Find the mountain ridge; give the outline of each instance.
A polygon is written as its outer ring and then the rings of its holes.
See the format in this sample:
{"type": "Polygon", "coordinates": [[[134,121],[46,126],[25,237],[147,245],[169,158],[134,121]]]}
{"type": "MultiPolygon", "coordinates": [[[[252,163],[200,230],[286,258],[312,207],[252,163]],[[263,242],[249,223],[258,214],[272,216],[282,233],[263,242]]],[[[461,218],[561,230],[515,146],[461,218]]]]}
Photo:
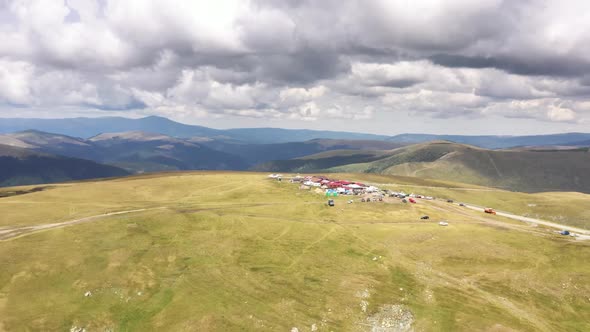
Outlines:
{"type": "Polygon", "coordinates": [[[443,141],[438,141],[407,146],[387,151],[355,151],[339,150],[288,160],[279,160],[260,165],[255,169],[278,172],[346,172],[369,173],[406,176],[416,176],[439,180],[446,180],[527,192],[552,191],[574,191],[590,193],[590,179],[585,175],[590,173],[590,149],[521,151],[505,150],[490,150],[463,144],[443,141]]]}
{"type": "Polygon", "coordinates": [[[8,186],[49,183],[96,178],[115,177],[129,175],[129,172],[117,167],[105,165],[88,160],[76,158],[72,158],[35,151],[28,149],[0,144],[0,186],[8,186]]]}
{"type": "Polygon", "coordinates": [[[408,133],[395,135],[383,135],[353,132],[324,130],[296,129],[288,129],[268,127],[260,128],[245,128],[217,129],[196,125],[185,124],[158,116],[149,116],[135,119],[122,117],[75,118],[55,119],[3,118],[0,122],[0,133],[9,133],[31,129],[87,139],[104,133],[138,131],[152,132],[179,138],[194,138],[198,137],[212,139],[255,144],[265,144],[295,142],[300,142],[315,139],[381,140],[402,143],[417,143],[441,139],[493,149],[523,146],[535,146],[566,145],[570,143],[590,141],[590,133],[581,133],[577,132],[540,135],[449,135],[408,133]]]}

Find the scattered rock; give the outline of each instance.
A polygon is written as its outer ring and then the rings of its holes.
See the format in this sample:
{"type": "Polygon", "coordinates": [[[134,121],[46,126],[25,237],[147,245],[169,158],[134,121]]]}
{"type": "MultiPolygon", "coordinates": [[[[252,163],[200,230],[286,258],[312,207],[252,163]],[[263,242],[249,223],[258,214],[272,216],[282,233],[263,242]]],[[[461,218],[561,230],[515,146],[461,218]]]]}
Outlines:
{"type": "Polygon", "coordinates": [[[403,305],[396,304],[394,305],[386,305],[380,308],[379,312],[367,318],[371,328],[370,332],[409,332],[413,331],[412,325],[414,320],[413,314],[403,305]]]}
{"type": "Polygon", "coordinates": [[[435,299],[434,294],[431,289],[426,289],[424,292],[424,298],[427,303],[431,303],[435,302],[435,299]]]}
{"type": "Polygon", "coordinates": [[[370,297],[370,293],[368,289],[365,289],[365,290],[357,292],[356,295],[357,297],[362,298],[368,298],[370,297]]]}
{"type": "Polygon", "coordinates": [[[376,255],[375,258],[374,256],[372,260],[374,261],[378,260],[377,259],[376,255]]]}
{"type": "Polygon", "coordinates": [[[315,323],[311,325],[311,330],[312,332],[317,331],[318,331],[318,328],[316,324],[315,323]]]}
{"type": "Polygon", "coordinates": [[[366,300],[362,300],[360,303],[361,308],[362,312],[366,313],[367,312],[368,304],[369,304],[366,300]]]}
{"type": "Polygon", "coordinates": [[[82,327],[74,326],[73,325],[70,329],[70,332],[86,332],[86,329],[82,327]]]}
{"type": "Polygon", "coordinates": [[[290,331],[291,332],[299,332],[298,328],[297,327],[293,327],[290,331]]]}
{"type": "Polygon", "coordinates": [[[84,296],[87,297],[93,296],[92,295],[91,291],[86,291],[88,292],[85,292],[84,296]]]}

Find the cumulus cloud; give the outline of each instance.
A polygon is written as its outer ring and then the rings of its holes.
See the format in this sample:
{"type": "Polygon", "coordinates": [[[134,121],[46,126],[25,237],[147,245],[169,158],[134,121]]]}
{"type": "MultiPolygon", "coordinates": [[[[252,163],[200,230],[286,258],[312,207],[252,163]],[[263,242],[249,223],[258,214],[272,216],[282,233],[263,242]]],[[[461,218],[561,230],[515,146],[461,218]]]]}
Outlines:
{"type": "Polygon", "coordinates": [[[314,1],[222,0],[218,1],[144,0],[115,1],[111,0],[5,0],[0,5],[0,116],[17,116],[26,109],[29,114],[38,109],[54,110],[56,118],[65,107],[77,109],[77,113],[104,111],[125,111],[132,115],[155,114],[186,119],[256,118],[314,122],[321,120],[356,120],[368,129],[380,119],[395,119],[397,113],[430,119],[468,119],[488,117],[574,124],[590,119],[590,20],[580,13],[590,12],[590,3],[583,1],[558,1],[452,0],[442,3],[429,0],[314,1]]]}
{"type": "Polygon", "coordinates": [[[29,102],[31,98],[31,93],[29,84],[34,72],[34,66],[28,63],[21,61],[9,61],[0,59],[0,101],[15,104],[25,104],[29,102]]]}
{"type": "Polygon", "coordinates": [[[327,91],[326,87],[319,85],[321,86],[313,87],[308,89],[304,88],[286,88],[280,91],[279,96],[281,104],[284,105],[290,106],[307,102],[318,98],[324,95],[327,91]]]}

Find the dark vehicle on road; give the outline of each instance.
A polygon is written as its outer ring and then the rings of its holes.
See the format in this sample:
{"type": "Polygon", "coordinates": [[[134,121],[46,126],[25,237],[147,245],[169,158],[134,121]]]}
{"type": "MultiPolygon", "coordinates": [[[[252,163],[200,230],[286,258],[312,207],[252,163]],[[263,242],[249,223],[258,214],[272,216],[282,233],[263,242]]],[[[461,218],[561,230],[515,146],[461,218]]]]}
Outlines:
{"type": "Polygon", "coordinates": [[[422,216],[420,219],[424,220],[428,220],[429,218],[429,216],[425,215],[426,216],[422,216]]]}
{"type": "Polygon", "coordinates": [[[334,200],[331,199],[327,201],[329,202],[327,203],[329,207],[330,205],[332,208],[335,204],[334,205],[334,200]]]}

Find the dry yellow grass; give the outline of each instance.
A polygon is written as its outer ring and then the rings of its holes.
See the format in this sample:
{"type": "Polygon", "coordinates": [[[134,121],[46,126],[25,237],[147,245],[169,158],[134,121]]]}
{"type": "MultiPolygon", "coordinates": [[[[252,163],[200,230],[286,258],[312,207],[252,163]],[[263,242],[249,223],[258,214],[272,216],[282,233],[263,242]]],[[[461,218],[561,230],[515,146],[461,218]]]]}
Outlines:
{"type": "Polygon", "coordinates": [[[0,199],[3,228],[68,220],[71,205],[78,209],[75,217],[131,208],[165,208],[103,218],[67,227],[43,231],[0,242],[0,327],[6,330],[68,330],[75,327],[97,330],[143,331],[148,330],[225,331],[266,329],[287,331],[294,327],[308,332],[314,323],[320,331],[364,330],[370,316],[384,306],[401,304],[413,313],[415,330],[442,331],[467,331],[512,329],[522,331],[584,331],[590,329],[590,267],[586,262],[590,244],[559,236],[547,230],[499,220],[471,211],[458,211],[442,205],[363,203],[346,204],[347,197],[338,197],[334,208],[327,207],[323,196],[298,190],[296,185],[267,180],[264,175],[255,173],[193,172],[168,174],[61,185],[46,191],[0,199]],[[436,223],[445,218],[451,224],[442,228],[436,223]],[[428,222],[418,220],[423,213],[432,216],[428,222]],[[362,301],[367,301],[366,312],[362,312],[362,301]]]}

